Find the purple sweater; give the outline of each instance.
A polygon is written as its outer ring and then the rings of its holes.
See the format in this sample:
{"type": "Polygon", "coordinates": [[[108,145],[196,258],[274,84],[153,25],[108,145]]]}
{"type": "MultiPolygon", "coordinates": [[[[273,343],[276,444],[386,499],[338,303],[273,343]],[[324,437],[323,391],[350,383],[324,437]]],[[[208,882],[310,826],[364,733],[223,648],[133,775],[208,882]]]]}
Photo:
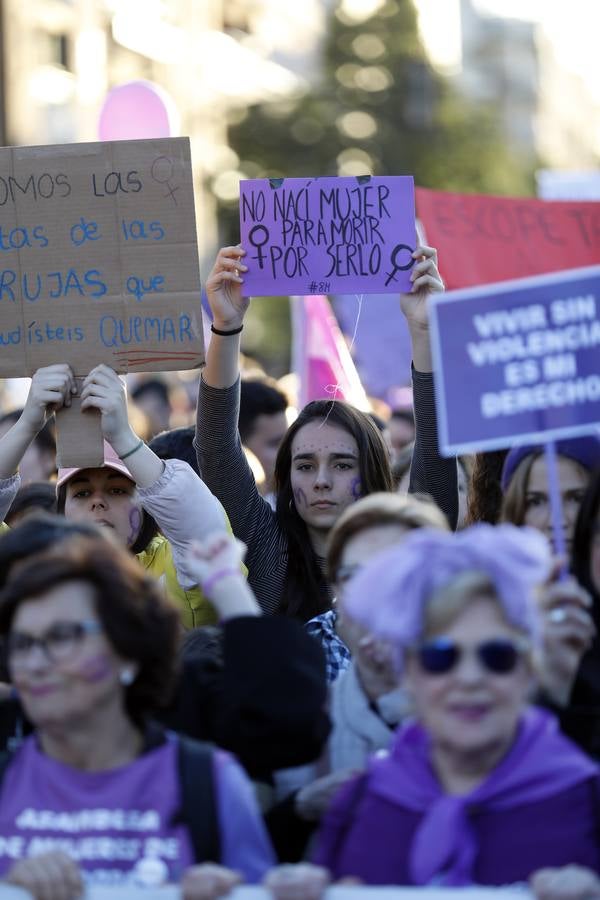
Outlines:
{"type": "MultiPolygon", "coordinates": [[[[42,753],[33,734],[21,745],[5,774],[0,793],[0,878],[21,858],[57,850],[63,850],[76,861],[87,881],[108,884],[126,883],[135,878],[135,866],[142,858],[162,859],[169,881],[178,882],[184,870],[194,863],[192,846],[186,827],[172,821],[181,806],[177,759],[177,742],[172,737],[126,766],[104,772],[86,772],[61,764],[42,753]]],[[[254,798],[251,784],[232,757],[221,751],[215,751],[214,764],[222,865],[238,869],[249,882],[258,881],[275,860],[254,798]]]]}
{"type": "Polygon", "coordinates": [[[528,714],[513,748],[481,787],[459,800],[444,794],[431,768],[423,735],[415,725],[400,730],[390,756],[372,760],[368,772],[344,786],[337,795],[320,830],[314,862],[329,868],[334,878],[354,875],[369,884],[413,885],[426,883],[500,885],[526,881],[532,873],[543,867],[579,864],[600,873],[600,776],[595,766],[558,733],[554,733],[552,719],[535,710],[528,714]],[[418,882],[415,871],[429,872],[418,882]],[[439,814],[432,819],[432,810],[437,808],[439,814]]]}

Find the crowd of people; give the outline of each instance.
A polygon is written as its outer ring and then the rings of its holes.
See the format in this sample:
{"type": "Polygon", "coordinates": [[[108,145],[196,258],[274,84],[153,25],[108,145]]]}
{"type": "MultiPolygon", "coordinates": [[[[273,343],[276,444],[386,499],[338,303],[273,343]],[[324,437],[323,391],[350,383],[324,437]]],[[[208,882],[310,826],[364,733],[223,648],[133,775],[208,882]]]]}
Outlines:
{"type": "Polygon", "coordinates": [[[195,423],[170,428],[169,392],[157,377],[138,384],[128,400],[123,380],[107,365],[96,366],[79,386],[66,362],[36,371],[23,409],[0,420],[0,632],[3,647],[0,699],[0,878],[43,900],[73,900],[90,884],[110,885],[123,897],[128,885],[179,884],[185,900],[221,898],[242,882],[261,883],[278,900],[317,900],[330,884],[464,887],[524,884],[541,900],[581,900],[600,896],[600,439],[593,435],[557,443],[564,557],[555,553],[544,448],[528,445],[466,459],[443,458],[439,453],[427,311],[428,296],[444,289],[434,248],[415,249],[411,292],[399,298],[412,341],[412,407],[382,418],[333,399],[314,400],[291,417],[287,397],[269,378],[241,378],[240,338],[250,300],[242,296],[245,251],[239,246],[221,249],[206,284],[213,331],[199,382],[195,423]],[[51,414],[70,405],[75,395],[100,417],[105,456],[102,466],[54,470],[51,414]]]}

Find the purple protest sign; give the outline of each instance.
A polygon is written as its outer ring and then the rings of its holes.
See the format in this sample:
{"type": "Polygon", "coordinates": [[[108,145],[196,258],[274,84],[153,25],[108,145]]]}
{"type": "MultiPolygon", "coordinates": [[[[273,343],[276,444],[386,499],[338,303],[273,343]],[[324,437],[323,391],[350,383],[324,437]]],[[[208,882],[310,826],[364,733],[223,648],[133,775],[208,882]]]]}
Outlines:
{"type": "Polygon", "coordinates": [[[600,265],[432,296],[429,303],[440,450],[446,455],[507,447],[515,443],[539,443],[598,431],[600,421],[600,376],[598,364],[600,341],[600,265]]]}
{"type": "Polygon", "coordinates": [[[378,177],[366,176],[245,180],[240,182],[240,225],[242,246],[247,251],[243,290],[245,296],[304,295],[339,293],[390,293],[407,292],[411,289],[410,270],[414,262],[411,255],[416,245],[413,177],[406,176],[378,177]]]}

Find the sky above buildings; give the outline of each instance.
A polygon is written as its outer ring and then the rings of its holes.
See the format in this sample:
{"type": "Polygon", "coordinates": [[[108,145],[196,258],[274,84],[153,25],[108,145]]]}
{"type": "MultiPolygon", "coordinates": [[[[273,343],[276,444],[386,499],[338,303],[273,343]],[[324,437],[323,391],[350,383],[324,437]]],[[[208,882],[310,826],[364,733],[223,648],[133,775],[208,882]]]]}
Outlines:
{"type": "MultiPolygon", "coordinates": [[[[471,0],[477,10],[506,18],[514,18],[539,23],[552,44],[559,62],[564,68],[584,78],[590,94],[600,103],[600,55],[598,51],[598,36],[600,32],[600,3],[595,0],[571,0],[566,4],[561,0],[471,0]]],[[[460,0],[415,0],[427,38],[430,51],[434,53],[442,66],[451,70],[459,62],[460,39],[458,10],[460,6],[460,0]]],[[[365,5],[369,5],[373,0],[364,0],[365,5]]]]}
{"type": "Polygon", "coordinates": [[[598,51],[598,37],[600,33],[600,4],[595,0],[569,0],[568,4],[560,0],[476,0],[476,4],[479,8],[491,11],[495,14],[528,19],[539,22],[553,43],[557,57],[563,67],[583,77],[591,94],[600,104],[600,55],[598,51]]]}

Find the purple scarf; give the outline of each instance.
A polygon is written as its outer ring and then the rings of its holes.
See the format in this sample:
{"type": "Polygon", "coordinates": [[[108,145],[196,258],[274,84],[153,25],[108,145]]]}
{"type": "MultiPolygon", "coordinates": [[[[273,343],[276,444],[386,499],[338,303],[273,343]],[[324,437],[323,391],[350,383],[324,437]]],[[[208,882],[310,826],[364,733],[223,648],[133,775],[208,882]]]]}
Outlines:
{"type": "Polygon", "coordinates": [[[410,849],[409,867],[413,883],[425,886],[441,876],[445,885],[460,886],[472,883],[472,870],[478,851],[477,840],[469,821],[469,810],[474,807],[495,810],[508,809],[541,801],[598,775],[598,767],[559,733],[556,718],[539,709],[529,708],[522,717],[515,741],[505,757],[483,783],[467,795],[455,796],[445,794],[431,767],[429,736],[419,724],[409,724],[398,732],[389,758],[374,762],[369,779],[369,791],[411,810],[424,813],[410,849]]]}

